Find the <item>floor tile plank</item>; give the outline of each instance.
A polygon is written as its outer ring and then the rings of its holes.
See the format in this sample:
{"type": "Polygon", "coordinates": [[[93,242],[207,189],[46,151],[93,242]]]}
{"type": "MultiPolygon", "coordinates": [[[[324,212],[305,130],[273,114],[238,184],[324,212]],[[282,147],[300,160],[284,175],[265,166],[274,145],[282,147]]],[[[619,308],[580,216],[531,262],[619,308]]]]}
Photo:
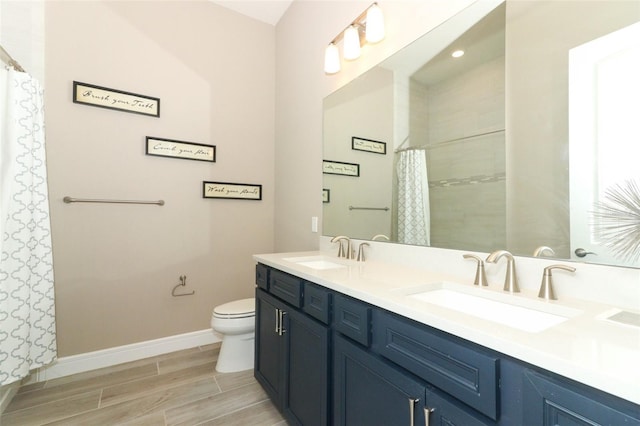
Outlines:
{"type": "Polygon", "coordinates": [[[142,424],[149,419],[156,421],[158,412],[162,415],[162,425],[164,425],[164,410],[184,405],[220,393],[220,389],[213,378],[208,378],[157,392],[138,398],[105,407],[51,423],[51,425],[110,425],[135,422],[139,419],[142,424]]]}
{"type": "Polygon", "coordinates": [[[267,400],[267,395],[258,383],[253,384],[238,388],[190,403],[177,408],[166,410],[166,425],[192,425],[197,424],[229,414],[249,405],[252,405],[267,400]]]}
{"type": "Polygon", "coordinates": [[[51,402],[57,400],[103,388],[106,386],[126,383],[134,380],[157,375],[157,367],[153,364],[136,367],[101,375],[75,381],[66,381],[63,383],[57,382],[52,385],[46,384],[44,388],[38,389],[28,392],[18,393],[13,399],[5,411],[8,413],[13,411],[51,402]]]}
{"type": "Polygon", "coordinates": [[[223,392],[232,389],[250,384],[255,383],[254,372],[253,370],[246,370],[241,372],[233,373],[216,373],[215,377],[220,387],[223,392]]]}
{"type": "Polygon", "coordinates": [[[100,406],[106,406],[138,397],[148,394],[205,378],[213,378],[215,362],[211,362],[182,370],[178,370],[168,373],[145,378],[104,388],[100,406]]]}
{"type": "Polygon", "coordinates": [[[180,370],[194,366],[200,365],[217,361],[219,352],[219,348],[213,348],[205,351],[200,351],[193,353],[185,354],[184,356],[169,358],[171,359],[162,360],[158,362],[158,368],[159,374],[164,374],[175,371],[180,370]]]}
{"type": "Polygon", "coordinates": [[[269,400],[267,400],[234,412],[200,424],[199,426],[245,426],[250,425],[273,426],[280,424],[285,420],[269,400]]]}
{"type": "Polygon", "coordinates": [[[60,399],[46,404],[40,405],[35,410],[30,408],[3,414],[1,419],[3,426],[7,426],[18,425],[23,426],[42,425],[48,422],[69,417],[73,415],[91,410],[97,409],[101,391],[97,390],[63,399],[60,399]]]}

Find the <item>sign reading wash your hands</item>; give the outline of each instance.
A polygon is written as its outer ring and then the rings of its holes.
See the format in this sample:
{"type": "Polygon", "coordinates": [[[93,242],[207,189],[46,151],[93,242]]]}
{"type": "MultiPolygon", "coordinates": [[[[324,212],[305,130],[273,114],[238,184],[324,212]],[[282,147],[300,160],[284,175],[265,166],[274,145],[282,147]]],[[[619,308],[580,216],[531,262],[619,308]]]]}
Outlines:
{"type": "Polygon", "coordinates": [[[262,185],[230,183],[224,182],[213,182],[203,181],[203,198],[233,199],[248,200],[262,200],[262,185]]]}

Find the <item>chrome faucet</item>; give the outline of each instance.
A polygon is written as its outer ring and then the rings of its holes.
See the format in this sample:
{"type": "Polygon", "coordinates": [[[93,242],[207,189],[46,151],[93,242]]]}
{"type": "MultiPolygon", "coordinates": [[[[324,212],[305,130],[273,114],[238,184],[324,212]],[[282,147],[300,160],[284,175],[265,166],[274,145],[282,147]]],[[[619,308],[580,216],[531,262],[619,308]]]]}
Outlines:
{"type": "Polygon", "coordinates": [[[547,246],[540,246],[535,249],[533,253],[533,257],[537,257],[546,256],[552,257],[555,256],[555,251],[551,248],[547,246]]]}
{"type": "Polygon", "coordinates": [[[566,265],[558,264],[556,265],[552,265],[544,268],[543,272],[543,276],[540,289],[539,290],[538,297],[543,298],[547,300],[558,300],[554,293],[552,282],[552,275],[551,271],[554,269],[560,269],[565,270],[571,272],[575,272],[576,268],[566,265]]]}
{"type": "Polygon", "coordinates": [[[477,261],[477,265],[475,277],[474,281],[474,285],[488,286],[488,284],[485,271],[484,262],[480,257],[474,255],[468,254],[464,254],[463,257],[465,259],[473,259],[477,261]]]}
{"type": "Polygon", "coordinates": [[[342,257],[348,259],[352,259],[353,257],[351,246],[351,240],[346,236],[336,236],[331,239],[332,243],[338,242],[339,246],[338,253],[338,257],[342,257]],[[344,246],[342,241],[346,241],[346,249],[344,246]]]}
{"type": "Polygon", "coordinates": [[[507,268],[506,272],[504,285],[503,290],[508,291],[512,293],[519,292],[519,288],[518,283],[515,266],[515,261],[512,254],[505,250],[499,250],[493,252],[487,257],[486,261],[490,263],[497,263],[498,260],[504,256],[507,260],[507,268]]]}

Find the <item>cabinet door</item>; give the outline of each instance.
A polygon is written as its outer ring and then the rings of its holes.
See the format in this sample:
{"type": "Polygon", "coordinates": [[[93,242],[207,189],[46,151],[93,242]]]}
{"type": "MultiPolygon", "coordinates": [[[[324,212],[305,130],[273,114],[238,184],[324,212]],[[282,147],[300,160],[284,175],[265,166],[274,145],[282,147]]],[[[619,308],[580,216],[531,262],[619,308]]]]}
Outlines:
{"type": "Polygon", "coordinates": [[[496,424],[494,421],[467,407],[447,396],[433,389],[426,390],[426,402],[425,400],[426,410],[425,415],[428,416],[428,420],[425,424],[429,426],[487,426],[496,424]]]}
{"type": "Polygon", "coordinates": [[[279,409],[283,407],[286,383],[286,377],[285,340],[278,331],[279,319],[279,310],[285,309],[285,305],[262,290],[256,288],[256,316],[255,339],[255,363],[254,374],[257,380],[263,387],[273,402],[279,409]]]}
{"type": "Polygon", "coordinates": [[[297,424],[307,426],[319,426],[329,424],[328,418],[329,384],[329,355],[330,351],[329,330],[326,326],[295,310],[290,310],[285,314],[284,329],[284,335],[288,342],[287,352],[288,364],[288,371],[287,390],[285,398],[284,413],[290,424],[297,424]]]}
{"type": "Polygon", "coordinates": [[[528,369],[524,374],[524,383],[523,387],[524,405],[523,424],[550,426],[594,426],[598,425],[621,426],[640,426],[640,411],[637,405],[625,402],[609,395],[600,394],[596,395],[594,390],[578,389],[568,383],[542,376],[528,369]]]}
{"type": "Polygon", "coordinates": [[[334,334],[334,366],[333,375],[334,407],[334,426],[351,426],[374,425],[384,426],[425,425],[424,402],[425,389],[423,385],[403,374],[386,362],[368,353],[338,334],[334,334]]]}

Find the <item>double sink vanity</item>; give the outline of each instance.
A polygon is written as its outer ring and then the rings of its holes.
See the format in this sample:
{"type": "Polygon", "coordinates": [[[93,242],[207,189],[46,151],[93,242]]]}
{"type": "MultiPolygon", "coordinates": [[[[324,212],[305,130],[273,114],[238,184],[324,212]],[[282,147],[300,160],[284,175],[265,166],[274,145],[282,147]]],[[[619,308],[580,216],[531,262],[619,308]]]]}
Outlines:
{"type": "Polygon", "coordinates": [[[447,274],[390,262],[346,260],[326,251],[256,255],[256,349],[255,376],[291,424],[312,425],[578,425],[640,425],[640,327],[624,320],[625,309],[592,301],[562,297],[557,302],[539,298],[537,292],[527,288],[517,293],[504,292],[501,286],[475,286],[455,273],[447,274]]]}

